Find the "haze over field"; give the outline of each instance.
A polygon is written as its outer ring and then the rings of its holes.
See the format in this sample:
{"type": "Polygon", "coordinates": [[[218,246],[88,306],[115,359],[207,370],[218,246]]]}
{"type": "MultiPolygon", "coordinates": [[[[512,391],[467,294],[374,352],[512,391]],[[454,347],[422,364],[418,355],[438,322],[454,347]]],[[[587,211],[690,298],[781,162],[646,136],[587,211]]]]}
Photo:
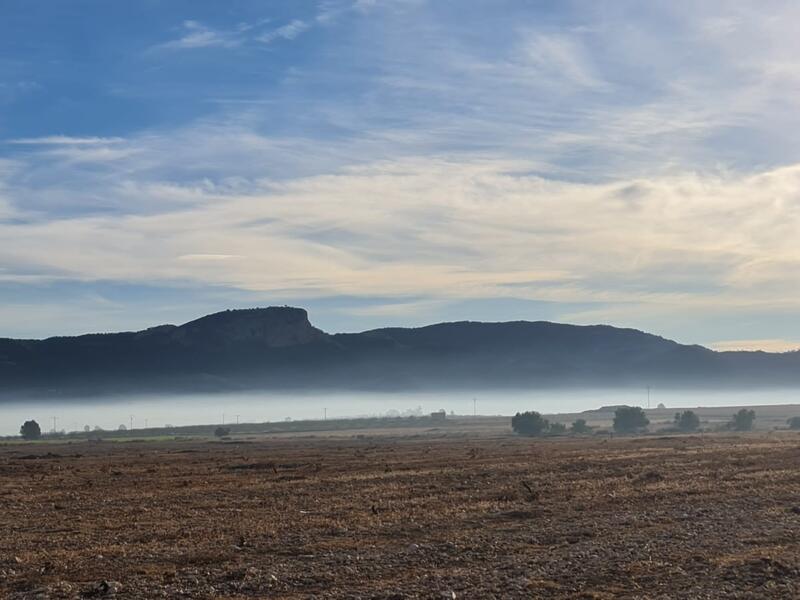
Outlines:
{"type": "Polygon", "coordinates": [[[303,309],[284,307],[224,311],[180,325],[161,325],[141,331],[29,340],[0,339],[0,408],[6,429],[34,414],[52,421],[51,429],[93,427],[113,430],[120,424],[139,428],[190,425],[240,420],[255,422],[364,416],[425,415],[439,409],[460,414],[478,414],[478,396],[481,414],[511,414],[533,408],[547,412],[578,412],[618,404],[676,407],[795,404],[800,392],[800,353],[720,352],[697,346],[686,346],[643,332],[606,326],[579,326],[540,322],[479,323],[473,322],[442,323],[421,328],[384,328],[356,334],[328,334],[313,326],[303,309]]]}
{"type": "MultiPolygon", "coordinates": [[[[20,422],[34,418],[46,432],[55,425],[58,431],[83,431],[85,425],[114,431],[120,424],[137,429],[224,423],[248,423],[281,422],[287,420],[313,420],[384,416],[425,415],[440,409],[462,415],[507,415],[533,409],[546,414],[561,413],[576,413],[619,404],[647,407],[647,389],[617,389],[613,390],[520,391],[498,390],[469,394],[462,392],[424,392],[317,394],[242,393],[236,394],[103,397],[91,400],[73,399],[67,402],[46,398],[41,401],[4,404],[0,409],[0,436],[18,434],[20,422]]],[[[721,407],[775,405],[794,405],[786,414],[797,414],[800,394],[795,390],[724,391],[699,391],[650,389],[650,405],[655,409],[661,402],[671,410],[700,407],[721,407]]],[[[776,423],[784,427],[786,418],[782,418],[776,423]]]]}
{"type": "Polygon", "coordinates": [[[0,336],[23,338],[145,328],[153,323],[180,322],[224,308],[287,304],[307,307],[326,331],[358,331],[384,325],[406,326],[461,319],[496,321],[523,319],[633,327],[718,349],[791,349],[800,342],[798,185],[800,174],[797,3],[789,1],[700,3],[680,1],[442,2],[419,0],[322,0],[140,3],[74,2],[47,3],[10,0],[0,12],[0,336]]]}

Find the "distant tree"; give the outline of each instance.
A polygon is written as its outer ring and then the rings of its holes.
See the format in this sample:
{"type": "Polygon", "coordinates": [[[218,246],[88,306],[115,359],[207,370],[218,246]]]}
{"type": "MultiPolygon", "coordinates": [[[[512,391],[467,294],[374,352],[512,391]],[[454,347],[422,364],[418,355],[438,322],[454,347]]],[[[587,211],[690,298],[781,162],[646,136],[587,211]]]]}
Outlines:
{"type": "Polygon", "coordinates": [[[230,435],[231,430],[228,428],[220,426],[215,429],[214,434],[217,437],[221,438],[230,435]]]}
{"type": "Polygon", "coordinates": [[[525,435],[536,436],[541,435],[547,431],[549,427],[549,423],[547,419],[543,418],[541,414],[535,411],[518,413],[512,418],[511,423],[513,431],[520,434],[525,435]]]}
{"type": "Polygon", "coordinates": [[[632,433],[644,429],[649,425],[649,421],[646,416],[642,408],[636,407],[623,406],[616,409],[613,424],[614,430],[620,433],[632,433]]]}
{"type": "Polygon", "coordinates": [[[99,432],[104,430],[99,426],[95,425],[93,429],[95,432],[99,432]]]}
{"type": "Polygon", "coordinates": [[[557,434],[562,434],[566,432],[567,428],[565,424],[558,422],[554,422],[556,423],[551,423],[549,429],[549,433],[559,435],[557,434]]]}
{"type": "Polygon", "coordinates": [[[84,426],[84,432],[88,433],[91,432],[91,428],[88,424],[84,426]]]}
{"type": "Polygon", "coordinates": [[[666,405],[665,407],[664,403],[659,403],[657,406],[657,407],[659,410],[663,410],[666,409],[666,405]]]}
{"type": "Polygon", "coordinates": [[[700,419],[693,411],[690,410],[676,413],[674,419],[675,427],[681,431],[686,432],[690,432],[697,431],[700,425],[700,419]]]}
{"type": "Polygon", "coordinates": [[[118,427],[118,431],[127,431],[127,428],[124,424],[120,424],[118,427]]]}
{"type": "Polygon", "coordinates": [[[740,409],[732,418],[732,420],[730,424],[732,429],[736,431],[749,431],[753,429],[754,423],[756,416],[754,410],[740,409]]]}
{"type": "Polygon", "coordinates": [[[20,428],[20,434],[24,439],[29,440],[35,440],[41,438],[41,429],[38,423],[34,420],[25,421],[20,428]]]}
{"type": "Polygon", "coordinates": [[[572,423],[571,427],[571,431],[576,434],[583,434],[591,432],[591,427],[588,426],[585,419],[577,419],[572,423]]]}
{"type": "Polygon", "coordinates": [[[796,416],[796,417],[789,418],[787,422],[788,424],[790,429],[795,430],[800,430],[800,416],[796,416]]]}

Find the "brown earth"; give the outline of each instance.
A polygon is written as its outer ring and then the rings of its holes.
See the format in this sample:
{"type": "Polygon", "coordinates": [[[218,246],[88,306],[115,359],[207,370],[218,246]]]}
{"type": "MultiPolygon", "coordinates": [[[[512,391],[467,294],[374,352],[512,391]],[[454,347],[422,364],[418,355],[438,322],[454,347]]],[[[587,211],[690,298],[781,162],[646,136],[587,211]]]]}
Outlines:
{"type": "Polygon", "coordinates": [[[405,435],[395,432],[329,437],[262,438],[234,443],[199,441],[8,445],[0,447],[0,598],[34,598],[792,598],[800,597],[800,437],[791,432],[730,435],[533,440],[496,432],[461,432],[447,428],[405,435]]]}

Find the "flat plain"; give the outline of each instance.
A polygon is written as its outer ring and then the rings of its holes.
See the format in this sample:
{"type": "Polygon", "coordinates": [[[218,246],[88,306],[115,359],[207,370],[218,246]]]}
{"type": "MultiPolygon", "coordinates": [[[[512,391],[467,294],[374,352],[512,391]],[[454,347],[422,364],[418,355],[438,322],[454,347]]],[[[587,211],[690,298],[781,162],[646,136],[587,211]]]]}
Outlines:
{"type": "Polygon", "coordinates": [[[423,430],[339,432],[335,435],[253,436],[226,441],[202,440],[6,444],[0,447],[0,597],[11,599],[108,597],[123,598],[790,598],[800,597],[800,436],[792,432],[538,439],[515,437],[503,426],[466,429],[451,425],[423,430]]]}

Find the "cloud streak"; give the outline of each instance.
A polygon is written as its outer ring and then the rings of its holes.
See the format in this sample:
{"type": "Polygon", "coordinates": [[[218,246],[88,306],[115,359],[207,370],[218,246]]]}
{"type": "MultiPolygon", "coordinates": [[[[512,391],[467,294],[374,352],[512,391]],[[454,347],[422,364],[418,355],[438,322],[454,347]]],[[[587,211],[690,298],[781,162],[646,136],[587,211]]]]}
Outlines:
{"type": "Polygon", "coordinates": [[[245,39],[241,29],[227,31],[215,30],[195,20],[187,20],[182,24],[183,35],[178,38],[158,45],[154,49],[169,50],[186,50],[217,47],[222,48],[232,48],[241,45],[245,39]]]}
{"type": "Polygon", "coordinates": [[[125,139],[118,137],[107,138],[99,137],[80,137],[62,136],[46,136],[35,138],[24,138],[8,140],[4,143],[19,145],[42,146],[94,146],[123,143],[125,139]]]}
{"type": "Polygon", "coordinates": [[[156,214],[77,218],[0,226],[0,250],[0,264],[24,276],[27,269],[84,280],[155,281],[196,281],[282,295],[422,295],[433,298],[510,296],[555,302],[631,303],[705,311],[757,306],[761,309],[800,309],[800,255],[790,233],[800,227],[800,204],[795,191],[800,183],[800,165],[747,176],[687,176],[597,184],[569,183],[513,174],[520,165],[503,162],[458,163],[418,159],[396,163],[377,163],[335,175],[304,178],[244,194],[192,191],[200,202],[156,214]],[[80,245],[86,239],[94,240],[90,248],[80,245]]]}
{"type": "Polygon", "coordinates": [[[268,44],[281,39],[288,40],[292,40],[311,28],[311,24],[302,20],[296,19],[287,24],[265,33],[257,38],[258,41],[268,44]]]}

